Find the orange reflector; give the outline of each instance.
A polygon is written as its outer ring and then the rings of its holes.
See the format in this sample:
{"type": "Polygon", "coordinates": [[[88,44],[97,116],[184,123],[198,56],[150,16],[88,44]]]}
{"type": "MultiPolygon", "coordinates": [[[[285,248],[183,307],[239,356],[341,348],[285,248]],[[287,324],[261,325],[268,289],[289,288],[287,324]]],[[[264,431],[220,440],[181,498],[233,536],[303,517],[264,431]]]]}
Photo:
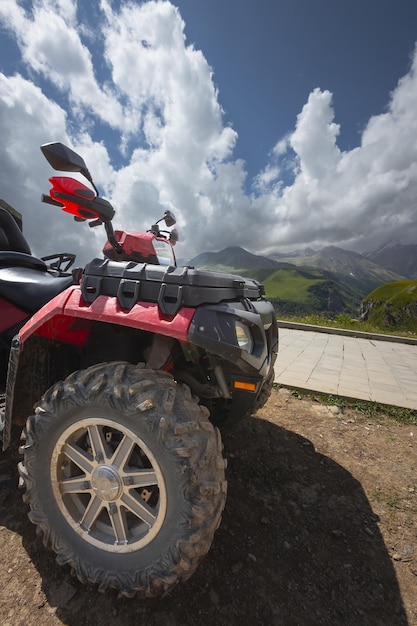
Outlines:
{"type": "Polygon", "coordinates": [[[257,384],[248,382],[240,381],[234,381],[234,388],[254,392],[256,391],[256,385],[257,384]]]}

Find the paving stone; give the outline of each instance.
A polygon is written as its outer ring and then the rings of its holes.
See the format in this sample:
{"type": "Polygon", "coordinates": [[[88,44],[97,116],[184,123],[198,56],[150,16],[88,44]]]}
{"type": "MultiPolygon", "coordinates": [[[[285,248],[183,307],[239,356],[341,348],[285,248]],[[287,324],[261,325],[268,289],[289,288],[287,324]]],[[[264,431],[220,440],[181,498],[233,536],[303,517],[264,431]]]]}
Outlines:
{"type": "Polygon", "coordinates": [[[380,341],[374,338],[368,339],[304,330],[280,328],[280,348],[275,368],[275,382],[294,387],[320,392],[336,394],[409,408],[417,409],[417,345],[409,345],[392,341],[380,341]]]}

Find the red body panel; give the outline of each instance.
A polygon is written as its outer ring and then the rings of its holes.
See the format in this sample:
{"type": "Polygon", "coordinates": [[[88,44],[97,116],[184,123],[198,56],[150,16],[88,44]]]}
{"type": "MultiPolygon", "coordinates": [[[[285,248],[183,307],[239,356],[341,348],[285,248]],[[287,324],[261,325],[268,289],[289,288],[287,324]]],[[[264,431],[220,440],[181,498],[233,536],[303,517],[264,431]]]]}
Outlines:
{"type": "Polygon", "coordinates": [[[73,286],[54,298],[32,317],[22,328],[19,335],[23,344],[30,335],[35,333],[52,339],[56,339],[83,346],[88,336],[89,321],[100,321],[139,329],[169,336],[183,342],[188,342],[188,332],[195,309],[183,307],[173,319],[161,313],[157,303],[140,302],[134,305],[130,311],[125,311],[119,304],[116,297],[99,296],[90,306],[83,300],[79,286],[73,286]]]}
{"type": "Polygon", "coordinates": [[[28,317],[27,313],[22,311],[18,308],[6,300],[0,297],[0,333],[2,333],[23,320],[28,317]]]}
{"type": "MultiPolygon", "coordinates": [[[[150,257],[155,255],[155,249],[152,242],[156,238],[155,235],[149,232],[144,233],[142,232],[129,232],[116,230],[114,234],[117,242],[121,245],[125,254],[129,256],[139,252],[144,258],[150,257]]],[[[112,251],[112,245],[107,241],[103,248],[104,255],[108,251],[112,251]]]]}

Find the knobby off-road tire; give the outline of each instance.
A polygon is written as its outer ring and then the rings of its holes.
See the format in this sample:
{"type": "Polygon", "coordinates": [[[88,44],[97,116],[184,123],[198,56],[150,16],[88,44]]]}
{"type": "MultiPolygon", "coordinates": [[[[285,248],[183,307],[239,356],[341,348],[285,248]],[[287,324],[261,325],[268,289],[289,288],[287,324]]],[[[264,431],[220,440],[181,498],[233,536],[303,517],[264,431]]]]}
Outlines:
{"type": "Polygon", "coordinates": [[[35,408],[35,414],[29,418],[24,433],[23,462],[18,465],[25,488],[24,500],[30,507],[29,517],[43,535],[44,544],[55,552],[59,564],[69,564],[82,582],[98,583],[100,591],[114,587],[121,595],[147,597],[163,595],[179,582],[188,579],[208,550],[221,518],[226,496],[225,465],[219,433],[208,420],[208,413],[191,394],[187,386],[177,384],[169,374],[125,363],[98,364],[71,375],[48,390],[35,408]]]}

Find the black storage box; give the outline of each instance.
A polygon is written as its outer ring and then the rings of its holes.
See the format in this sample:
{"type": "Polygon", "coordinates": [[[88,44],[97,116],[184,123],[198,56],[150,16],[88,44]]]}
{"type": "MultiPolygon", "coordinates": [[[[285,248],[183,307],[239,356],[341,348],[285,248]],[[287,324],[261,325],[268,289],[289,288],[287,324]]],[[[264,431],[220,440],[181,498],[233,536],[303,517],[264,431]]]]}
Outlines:
{"type": "Polygon", "coordinates": [[[212,271],[200,270],[188,267],[170,267],[140,263],[111,261],[107,259],[94,259],[86,266],[81,279],[81,289],[84,300],[91,304],[99,295],[117,297],[121,307],[130,310],[138,301],[157,302],[162,313],[173,317],[182,306],[194,308],[204,304],[215,304],[226,301],[234,301],[243,299],[258,300],[264,293],[263,285],[254,280],[235,275],[212,271]]]}

